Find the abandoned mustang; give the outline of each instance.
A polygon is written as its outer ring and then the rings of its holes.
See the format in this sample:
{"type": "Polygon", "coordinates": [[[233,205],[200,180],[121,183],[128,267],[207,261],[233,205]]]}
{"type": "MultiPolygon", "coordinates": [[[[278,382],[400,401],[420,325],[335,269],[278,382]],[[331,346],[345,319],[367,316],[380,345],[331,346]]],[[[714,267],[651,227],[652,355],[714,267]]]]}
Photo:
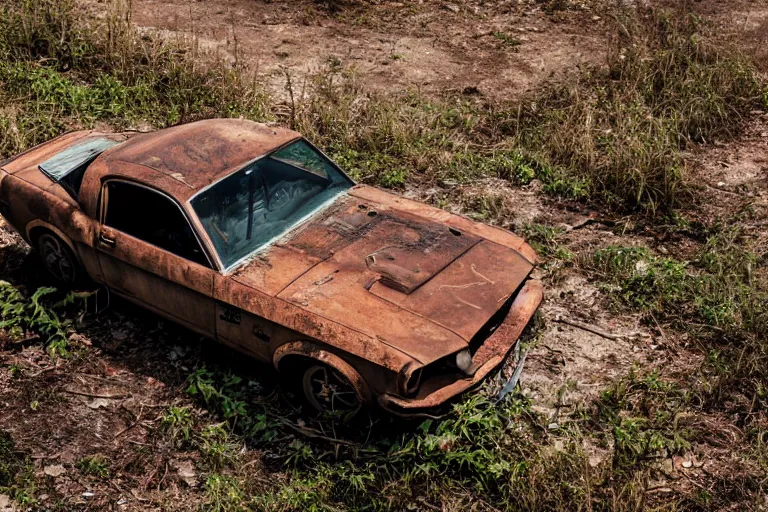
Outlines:
{"type": "Polygon", "coordinates": [[[352,412],[364,404],[374,404],[401,416],[431,414],[502,366],[542,299],[541,284],[529,277],[535,261],[534,251],[516,235],[364,185],[356,185],[332,162],[296,132],[242,120],[207,120],[143,134],[111,134],[85,130],[66,134],[0,164],[0,207],[4,216],[39,253],[48,271],[62,284],[72,286],[85,277],[179,324],[274,366],[299,384],[309,404],[320,411],[352,412]]]}

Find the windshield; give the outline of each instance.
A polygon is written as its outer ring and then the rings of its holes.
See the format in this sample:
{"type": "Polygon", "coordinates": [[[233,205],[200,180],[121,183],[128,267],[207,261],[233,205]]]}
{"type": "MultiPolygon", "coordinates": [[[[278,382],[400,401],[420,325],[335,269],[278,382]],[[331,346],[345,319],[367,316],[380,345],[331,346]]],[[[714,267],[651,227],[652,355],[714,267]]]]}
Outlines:
{"type": "Polygon", "coordinates": [[[278,150],[216,183],[193,198],[190,203],[208,234],[225,268],[230,267],[272,240],[291,229],[295,224],[318,209],[327,201],[353,185],[334,165],[305,141],[300,140],[278,150]]]}

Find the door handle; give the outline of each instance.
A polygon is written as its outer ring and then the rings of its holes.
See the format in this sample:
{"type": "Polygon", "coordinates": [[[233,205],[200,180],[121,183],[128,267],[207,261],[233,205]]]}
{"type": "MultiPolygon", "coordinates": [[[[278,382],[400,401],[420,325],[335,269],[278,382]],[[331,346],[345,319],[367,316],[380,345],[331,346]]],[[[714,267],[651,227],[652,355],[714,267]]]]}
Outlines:
{"type": "Polygon", "coordinates": [[[102,246],[109,248],[114,248],[116,244],[115,238],[111,238],[102,232],[99,235],[99,244],[102,246]]]}

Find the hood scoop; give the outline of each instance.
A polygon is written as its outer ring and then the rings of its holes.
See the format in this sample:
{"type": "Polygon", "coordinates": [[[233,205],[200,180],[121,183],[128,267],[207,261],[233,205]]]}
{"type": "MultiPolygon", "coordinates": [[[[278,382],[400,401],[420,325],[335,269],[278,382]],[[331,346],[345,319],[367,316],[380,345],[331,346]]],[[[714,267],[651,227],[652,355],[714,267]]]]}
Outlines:
{"type": "Polygon", "coordinates": [[[465,235],[456,230],[439,224],[403,223],[392,219],[381,222],[370,232],[370,239],[388,243],[365,257],[365,264],[369,270],[379,275],[378,281],[388,288],[407,295],[414,291],[479,242],[479,238],[465,235]]]}

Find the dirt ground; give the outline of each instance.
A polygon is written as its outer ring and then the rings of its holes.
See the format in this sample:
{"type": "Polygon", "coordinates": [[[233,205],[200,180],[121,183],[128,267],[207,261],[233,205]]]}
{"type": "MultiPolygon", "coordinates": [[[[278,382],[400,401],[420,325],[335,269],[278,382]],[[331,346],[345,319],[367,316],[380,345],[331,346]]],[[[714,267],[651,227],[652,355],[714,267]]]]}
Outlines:
{"type": "Polygon", "coordinates": [[[507,99],[533,87],[541,81],[576,68],[580,63],[597,60],[606,51],[604,21],[586,5],[577,9],[548,14],[535,2],[469,0],[455,3],[427,0],[404,2],[381,1],[335,13],[320,2],[290,1],[219,0],[208,2],[189,2],[182,0],[133,0],[133,21],[138,26],[164,33],[195,37],[200,46],[230,60],[243,59],[265,76],[274,90],[279,92],[285,85],[285,69],[299,76],[306,76],[331,61],[354,67],[367,87],[384,90],[416,89],[426,93],[440,94],[453,91],[475,90],[491,99],[507,99]]]}
{"type": "MultiPolygon", "coordinates": [[[[427,0],[396,2],[383,0],[333,13],[324,3],[304,0],[132,0],[133,22],[143,29],[196,38],[200,46],[232,60],[242,59],[263,74],[276,92],[283,88],[285,71],[304,77],[332,59],[356,67],[365,86],[386,91],[413,88],[435,95],[475,89],[491,101],[508,99],[551,79],[558,79],[588,62],[597,63],[612,45],[605,23],[588,2],[563,11],[547,12],[545,3],[517,0],[448,2],[427,0]]],[[[201,497],[189,490],[200,486],[192,452],[163,454],[148,450],[161,412],[173,404],[191,404],[182,392],[188,371],[209,358],[226,360],[229,353],[122,301],[114,301],[108,310],[84,317],[77,342],[89,347],[87,359],[60,360],[55,366],[36,344],[5,346],[0,351],[3,366],[24,368],[22,379],[12,379],[7,371],[0,373],[0,429],[10,431],[19,448],[31,454],[35,473],[47,487],[40,500],[48,504],[65,495],[70,506],[119,510],[194,509],[201,497]],[[110,457],[116,477],[106,480],[83,476],[73,467],[77,460],[97,453],[110,457]]],[[[642,324],[633,315],[617,314],[606,307],[603,292],[576,271],[566,268],[555,272],[545,264],[537,271],[546,284],[546,299],[541,311],[544,321],[539,340],[530,353],[522,381],[523,390],[553,423],[600,392],[611,380],[638,365],[646,369],[661,367],[681,371],[698,363],[686,340],[642,324]],[[592,325],[593,332],[573,324],[592,325]]],[[[755,113],[746,136],[735,142],[692,153],[690,159],[707,197],[697,212],[703,221],[724,218],[747,207],[757,212],[754,223],[755,236],[765,236],[768,224],[768,116],[755,113]]],[[[686,253],[685,241],[657,234],[625,236],[615,227],[622,219],[594,219],[590,211],[546,197],[534,183],[526,187],[501,189],[516,212],[504,223],[517,231],[530,221],[564,228],[559,242],[577,257],[607,245],[643,245],[686,253]]],[[[768,72],[768,8],[763,2],[713,0],[695,5],[724,28],[736,43],[754,52],[768,72]]],[[[35,289],[40,283],[41,266],[5,224],[0,231],[0,278],[35,289]]],[[[274,375],[265,367],[241,368],[252,380],[254,392],[268,395],[274,386],[274,375]]],[[[699,460],[691,470],[716,473],[730,455],[726,449],[699,460]]],[[[497,182],[461,189],[456,197],[467,197],[485,186],[500,190],[497,182]]],[[[262,462],[260,454],[248,450],[244,455],[256,472],[262,462]]],[[[607,452],[599,447],[588,447],[596,464],[607,452]]],[[[431,191],[411,190],[408,195],[429,201],[431,191]]]]}

